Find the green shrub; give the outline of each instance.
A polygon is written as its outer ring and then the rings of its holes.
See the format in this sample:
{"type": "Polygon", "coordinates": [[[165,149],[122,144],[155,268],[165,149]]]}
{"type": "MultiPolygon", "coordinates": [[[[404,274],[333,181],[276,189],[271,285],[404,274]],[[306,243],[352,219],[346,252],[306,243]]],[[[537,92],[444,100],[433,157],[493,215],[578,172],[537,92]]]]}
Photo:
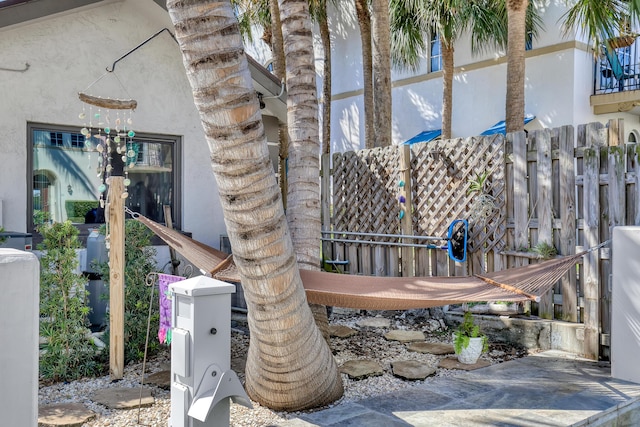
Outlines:
{"type": "MultiPolygon", "coordinates": [[[[0,236],[0,245],[4,243],[5,242],[7,238],[3,236],[0,236]]],[[[0,227],[0,233],[3,233],[5,231],[3,227],[1,225],[0,227]]]]}
{"type": "Polygon", "coordinates": [[[78,237],[78,231],[68,220],[67,222],[41,225],[38,230],[43,235],[43,242],[37,246],[43,253],[40,262],[41,267],[40,284],[40,334],[45,340],[40,360],[40,375],[45,379],[56,381],[72,380],[98,373],[102,369],[96,360],[98,350],[91,339],[87,324],[87,316],[90,310],[86,303],[85,277],[75,271],[78,266],[76,250],[80,248],[78,237]]]}
{"type": "MultiPolygon", "coordinates": [[[[143,359],[147,329],[151,288],[145,284],[148,273],[157,271],[155,260],[156,250],[150,246],[152,233],[145,225],[135,220],[125,220],[125,284],[124,321],[125,363],[141,361],[143,359]]],[[[159,322],[158,293],[154,292],[155,297],[151,302],[153,306],[149,339],[148,355],[156,354],[160,346],[157,338],[159,322]]],[[[109,267],[107,262],[97,265],[97,271],[101,274],[108,290],[109,278],[109,267]]],[[[104,337],[105,343],[109,348],[109,331],[107,330],[104,337]]],[[[105,235],[105,227],[101,226],[100,232],[105,235]]]]}

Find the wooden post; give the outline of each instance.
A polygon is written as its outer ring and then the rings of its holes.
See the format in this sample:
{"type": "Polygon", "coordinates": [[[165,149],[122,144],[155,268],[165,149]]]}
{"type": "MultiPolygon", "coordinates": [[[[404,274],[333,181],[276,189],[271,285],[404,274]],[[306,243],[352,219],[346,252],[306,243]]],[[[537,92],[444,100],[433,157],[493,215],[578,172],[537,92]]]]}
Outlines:
{"type": "MultiPolygon", "coordinates": [[[[599,137],[599,130],[603,126],[599,123],[590,123],[586,129],[587,146],[584,151],[584,180],[583,201],[584,223],[584,245],[585,249],[595,246],[599,243],[599,222],[600,211],[599,188],[600,150],[599,137]]],[[[598,251],[585,254],[584,263],[584,278],[583,282],[584,296],[584,325],[585,329],[584,346],[584,357],[597,361],[599,357],[600,328],[599,279],[598,251]]]]}
{"type": "MultiPolygon", "coordinates": [[[[537,176],[538,184],[537,193],[538,239],[538,244],[544,243],[553,246],[552,204],[552,193],[551,182],[552,178],[551,157],[551,137],[549,129],[536,131],[537,155],[537,176]]],[[[539,316],[546,319],[554,319],[553,296],[553,288],[543,295],[539,303],[539,316]]]]}
{"type": "MultiPolygon", "coordinates": [[[[574,163],[574,128],[570,126],[565,126],[560,129],[559,138],[559,166],[561,226],[560,233],[560,253],[565,256],[575,254],[576,236],[575,168],[574,163]]],[[[562,298],[562,316],[564,321],[578,322],[578,310],[576,278],[576,269],[572,268],[561,280],[562,298]]]]}
{"type": "MultiPolygon", "coordinates": [[[[400,174],[401,178],[404,183],[403,187],[399,188],[401,194],[405,199],[404,207],[406,212],[400,221],[401,225],[401,233],[405,235],[413,235],[412,182],[411,175],[411,150],[409,145],[402,145],[400,156],[401,161],[400,174]]],[[[414,253],[413,248],[403,246],[401,250],[402,256],[402,277],[411,277],[415,276],[414,259],[414,253]]],[[[403,243],[415,243],[406,238],[403,243]]]]}
{"type": "MultiPolygon", "coordinates": [[[[513,163],[513,196],[514,218],[514,243],[516,251],[529,246],[528,225],[529,225],[528,212],[529,199],[527,189],[527,140],[524,132],[517,132],[506,135],[512,141],[513,163]]],[[[525,260],[520,257],[516,257],[514,267],[525,266],[525,260]]],[[[531,310],[531,306],[530,302],[524,302],[525,312],[531,310]]]]}
{"type": "Polygon", "coordinates": [[[124,255],[125,250],[124,243],[125,234],[124,225],[124,201],[122,195],[124,191],[124,177],[110,176],[108,198],[109,202],[108,213],[110,244],[109,258],[110,270],[110,298],[109,303],[110,335],[110,376],[112,381],[122,379],[124,371],[124,266],[125,262],[124,255]]]}

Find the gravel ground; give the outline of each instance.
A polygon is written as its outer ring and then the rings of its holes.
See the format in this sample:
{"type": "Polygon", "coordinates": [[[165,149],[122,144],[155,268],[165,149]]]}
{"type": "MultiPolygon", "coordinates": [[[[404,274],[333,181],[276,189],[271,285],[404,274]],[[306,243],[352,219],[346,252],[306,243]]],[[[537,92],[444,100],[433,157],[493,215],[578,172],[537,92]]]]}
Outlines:
{"type": "MultiPolygon", "coordinates": [[[[332,313],[330,324],[348,326],[359,331],[356,335],[346,338],[331,337],[331,347],[339,366],[349,360],[365,358],[377,360],[384,369],[384,375],[353,381],[343,374],[344,396],[331,406],[338,405],[432,381],[433,377],[420,381],[408,381],[392,376],[390,362],[400,360],[418,360],[430,366],[436,367],[441,358],[446,357],[407,351],[405,344],[387,340],[382,336],[391,329],[416,330],[423,331],[428,342],[451,343],[451,332],[442,321],[428,316],[426,310],[407,312],[351,312],[345,311],[332,313]],[[384,317],[390,321],[390,328],[359,327],[360,322],[371,317],[384,317]]],[[[112,384],[108,376],[39,387],[39,405],[71,402],[82,403],[97,414],[96,418],[84,424],[83,427],[98,427],[107,426],[120,427],[140,425],[153,426],[166,426],[170,415],[170,391],[150,386],[156,403],[151,407],[127,410],[111,410],[90,400],[90,394],[95,390],[110,387],[128,387],[139,388],[142,364],[126,366],[123,380],[112,384]]],[[[231,405],[231,426],[273,426],[284,420],[297,417],[300,413],[285,413],[273,411],[253,401],[254,409],[249,409],[235,404],[231,405]]],[[[244,358],[249,340],[249,335],[242,317],[234,314],[231,349],[231,356],[234,363],[244,358]]],[[[527,352],[510,347],[499,347],[491,346],[489,354],[482,355],[483,359],[496,363],[524,356],[527,352]]],[[[164,351],[146,363],[146,374],[170,369],[169,351],[164,351]]],[[[457,371],[438,369],[434,377],[456,375],[457,371]]],[[[235,369],[241,381],[245,381],[243,373],[236,365],[235,369]]]]}

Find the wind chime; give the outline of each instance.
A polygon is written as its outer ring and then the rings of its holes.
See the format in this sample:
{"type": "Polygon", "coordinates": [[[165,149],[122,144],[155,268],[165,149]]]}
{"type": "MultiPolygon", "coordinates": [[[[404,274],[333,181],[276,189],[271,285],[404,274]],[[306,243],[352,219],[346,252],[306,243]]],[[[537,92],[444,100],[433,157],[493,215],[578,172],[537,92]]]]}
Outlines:
{"type": "Polygon", "coordinates": [[[79,117],[84,122],[80,133],[85,137],[84,144],[89,153],[95,150],[99,153],[98,159],[97,176],[102,184],[98,187],[100,208],[105,210],[106,227],[105,244],[109,256],[110,318],[110,373],[113,380],[123,379],[124,363],[124,221],[125,200],[128,196],[127,188],[130,184],[128,173],[129,169],[134,167],[137,156],[137,150],[133,140],[135,133],[132,128],[133,124],[132,114],[137,105],[137,101],[97,97],[79,92],[79,97],[83,104],[79,117]],[[108,194],[108,204],[107,206],[104,194],[108,194]]]}
{"type": "MultiPolygon", "coordinates": [[[[125,189],[120,196],[123,200],[129,196],[127,189],[131,183],[128,175],[130,169],[134,167],[138,155],[139,147],[133,140],[135,133],[133,129],[133,113],[138,103],[132,99],[117,99],[98,97],[81,92],[77,95],[82,102],[82,110],[78,116],[82,123],[81,133],[84,137],[85,148],[89,153],[98,152],[98,160],[96,173],[100,183],[98,190],[99,207],[105,210],[107,190],[110,188],[111,176],[124,176],[123,184],[125,189]]],[[[108,230],[109,222],[107,221],[107,230],[105,242],[109,251],[109,234],[108,230]]],[[[98,79],[87,88],[88,89],[100,79],[98,79]]]]}

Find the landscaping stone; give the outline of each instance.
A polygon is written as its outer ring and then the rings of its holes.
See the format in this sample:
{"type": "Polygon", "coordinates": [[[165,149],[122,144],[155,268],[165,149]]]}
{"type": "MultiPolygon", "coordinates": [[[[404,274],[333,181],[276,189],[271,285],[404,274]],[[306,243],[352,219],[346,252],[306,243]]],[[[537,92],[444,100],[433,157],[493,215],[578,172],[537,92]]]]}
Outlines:
{"type": "Polygon", "coordinates": [[[439,355],[454,354],[455,350],[452,344],[435,343],[425,342],[412,342],[407,346],[407,350],[409,351],[439,355]]]}
{"type": "Polygon", "coordinates": [[[384,338],[390,341],[398,341],[402,343],[421,341],[425,341],[425,336],[422,331],[402,330],[392,330],[385,334],[384,338]]]}
{"type": "Polygon", "coordinates": [[[359,321],[356,324],[361,327],[384,328],[388,328],[390,325],[390,319],[379,317],[373,317],[367,318],[359,321]]]}
{"type": "Polygon", "coordinates": [[[79,403],[64,403],[60,404],[43,405],[38,407],[38,427],[79,427],[96,417],[96,413],[79,403]]]}
{"type": "Polygon", "coordinates": [[[130,409],[139,407],[153,406],[154,400],[149,389],[142,389],[142,394],[140,388],[105,388],[95,392],[90,397],[91,400],[108,408],[115,409],[130,409]]]}
{"type": "Polygon", "coordinates": [[[492,364],[488,361],[480,359],[474,364],[464,364],[459,362],[456,357],[449,357],[441,360],[438,365],[439,368],[448,369],[452,369],[465,370],[469,371],[489,366],[492,364]]]}
{"type": "Polygon", "coordinates": [[[341,338],[347,338],[357,334],[359,332],[354,329],[347,326],[341,325],[330,325],[329,328],[330,336],[341,338]]]}
{"type": "Polygon", "coordinates": [[[360,360],[351,360],[344,363],[340,368],[340,372],[348,375],[352,379],[362,379],[374,376],[379,376],[383,374],[384,370],[376,361],[365,359],[360,360]]]}
{"type": "Polygon", "coordinates": [[[414,360],[406,360],[404,361],[400,361],[392,362],[391,365],[393,374],[398,377],[409,380],[422,380],[429,376],[435,375],[436,369],[422,362],[414,360]]]}
{"type": "Polygon", "coordinates": [[[165,370],[157,372],[151,374],[146,377],[145,382],[147,384],[154,385],[165,390],[169,390],[171,385],[171,370],[165,370]]]}

